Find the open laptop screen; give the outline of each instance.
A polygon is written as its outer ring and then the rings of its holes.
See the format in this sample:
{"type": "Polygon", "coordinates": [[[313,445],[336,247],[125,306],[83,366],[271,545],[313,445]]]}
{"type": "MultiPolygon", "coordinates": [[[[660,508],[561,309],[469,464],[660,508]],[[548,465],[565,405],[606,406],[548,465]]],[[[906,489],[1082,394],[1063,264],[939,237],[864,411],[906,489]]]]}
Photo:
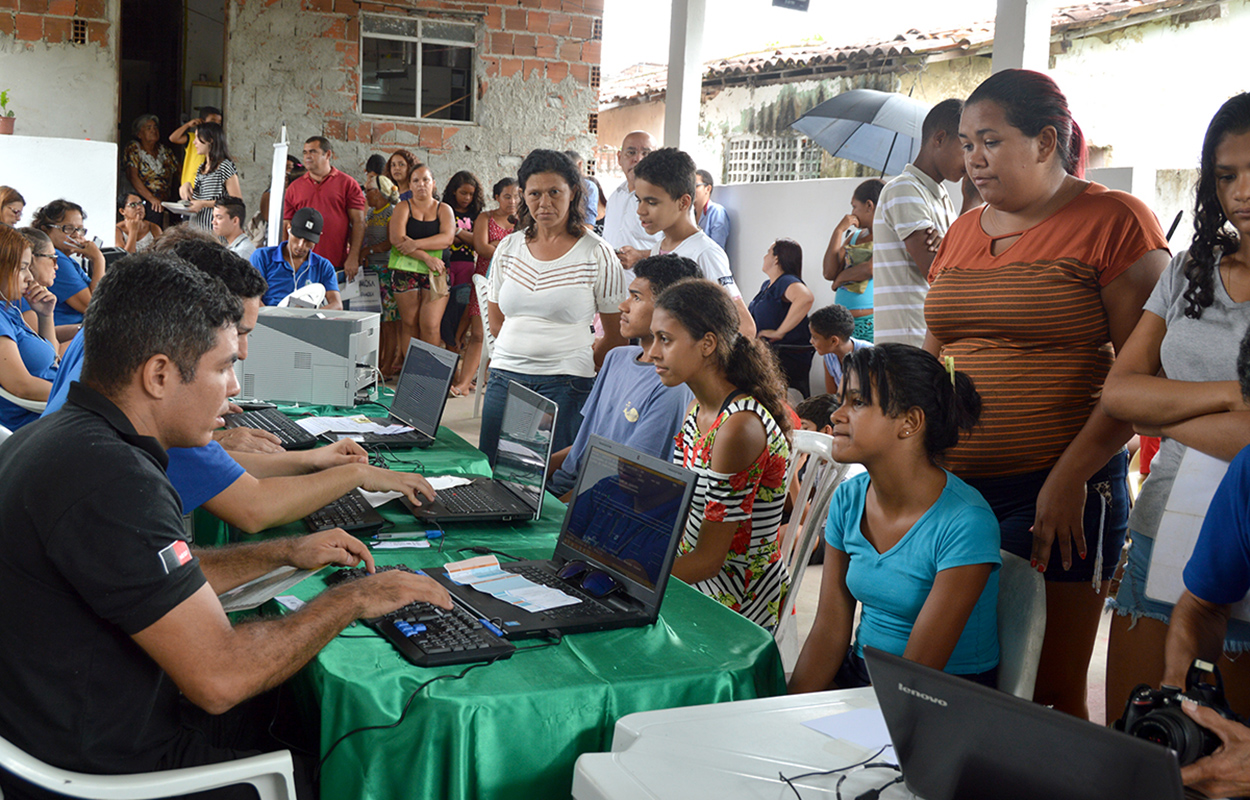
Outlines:
{"type": "Polygon", "coordinates": [[[413,338],[410,342],[399,381],[390,408],[391,415],[399,421],[432,438],[436,435],[458,358],[456,354],[441,348],[437,348],[413,338]]]}
{"type": "Polygon", "coordinates": [[[586,559],[617,572],[653,591],[665,565],[685,503],[688,482],[679,471],[651,468],[623,454],[617,454],[593,443],[586,451],[577,488],[560,542],[586,559]]]}
{"type": "Polygon", "coordinates": [[[536,514],[540,511],[545,483],[547,461],[550,456],[557,404],[515,382],[510,382],[504,411],[501,422],[500,438],[492,465],[492,473],[495,480],[504,484],[520,497],[536,514]]]}

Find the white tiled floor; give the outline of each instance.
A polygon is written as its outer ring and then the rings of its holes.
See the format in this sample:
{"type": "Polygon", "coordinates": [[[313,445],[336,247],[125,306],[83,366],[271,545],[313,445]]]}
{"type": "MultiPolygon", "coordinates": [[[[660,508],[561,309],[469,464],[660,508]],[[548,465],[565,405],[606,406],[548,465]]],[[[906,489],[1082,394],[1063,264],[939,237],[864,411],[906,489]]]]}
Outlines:
{"type": "MultiPolygon", "coordinates": [[[[1089,703],[1091,716],[1095,722],[1105,722],[1104,694],[1106,650],[1110,619],[1110,614],[1105,614],[1100,626],[1089,676],[1089,703]]],[[[811,628],[816,611],[821,579],[821,566],[810,566],[803,578],[796,603],[800,640],[805,639],[811,628]]],[[[473,444],[477,443],[481,419],[472,416],[474,399],[472,395],[463,398],[450,398],[447,403],[442,423],[473,444]]],[[[1114,709],[1113,715],[1117,717],[1122,709],[1114,709]]]]}

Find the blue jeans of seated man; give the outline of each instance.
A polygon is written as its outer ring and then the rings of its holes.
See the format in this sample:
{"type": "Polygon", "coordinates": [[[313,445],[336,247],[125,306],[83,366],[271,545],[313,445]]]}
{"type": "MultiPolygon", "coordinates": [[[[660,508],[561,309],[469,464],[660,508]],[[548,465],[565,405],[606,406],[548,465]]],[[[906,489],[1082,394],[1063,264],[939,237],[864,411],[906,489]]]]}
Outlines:
{"type": "Polygon", "coordinates": [[[568,375],[529,375],[492,368],[483,398],[482,421],[479,439],[479,449],[492,461],[497,448],[509,381],[515,381],[556,403],[558,408],[552,450],[556,452],[572,444],[583,420],[581,410],[593,386],[594,379],[568,375]]]}

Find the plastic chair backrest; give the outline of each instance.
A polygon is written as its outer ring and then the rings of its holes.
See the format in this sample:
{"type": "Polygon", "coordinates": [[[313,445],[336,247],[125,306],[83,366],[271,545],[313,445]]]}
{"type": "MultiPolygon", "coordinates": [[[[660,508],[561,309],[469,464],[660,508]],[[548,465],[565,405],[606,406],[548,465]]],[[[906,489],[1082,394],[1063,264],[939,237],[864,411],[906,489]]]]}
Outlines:
{"type": "Polygon", "coordinates": [[[37,413],[42,413],[45,409],[47,404],[46,401],[29,400],[15,395],[7,391],[0,387],[0,397],[23,409],[37,413]]]}
{"type": "Polygon", "coordinates": [[[999,592],[997,606],[997,626],[999,638],[1000,657],[997,685],[1000,690],[1030,701],[1033,697],[1046,625],[1045,583],[1042,575],[1030,566],[1029,561],[1001,550],[1002,564],[999,574],[999,592]]]}
{"type": "Polygon", "coordinates": [[[261,800],[296,800],[291,753],[285,750],[209,765],[137,774],[115,775],[95,775],[73,772],[54,767],[28,754],[7,740],[0,738],[0,768],[27,782],[58,795],[95,800],[154,800],[245,783],[255,786],[261,800]]]}
{"type": "Polygon", "coordinates": [[[474,273],[472,280],[478,303],[482,323],[483,335],[483,345],[477,372],[477,387],[475,393],[473,413],[474,418],[480,416],[481,408],[486,385],[487,366],[490,359],[494,344],[494,338],[490,330],[487,301],[489,284],[489,279],[485,276],[474,273]]]}
{"type": "Polygon", "coordinates": [[[781,609],[784,620],[795,604],[813,545],[823,528],[833,492],[846,475],[849,467],[832,460],[832,436],[814,431],[794,430],[790,442],[791,464],[788,472],[791,479],[800,453],[808,456],[805,476],[787,524],[781,536],[780,552],[790,577],[790,587],[781,609]]]}

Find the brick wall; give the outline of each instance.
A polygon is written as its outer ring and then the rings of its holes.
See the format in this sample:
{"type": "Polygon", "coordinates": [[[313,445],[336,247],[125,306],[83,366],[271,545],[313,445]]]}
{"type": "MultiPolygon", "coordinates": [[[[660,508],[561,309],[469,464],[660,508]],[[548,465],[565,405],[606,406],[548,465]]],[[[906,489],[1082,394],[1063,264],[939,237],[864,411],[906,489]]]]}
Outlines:
{"type": "Polygon", "coordinates": [[[0,0],[0,36],[10,37],[19,42],[58,44],[70,43],[74,19],[83,20],[86,24],[87,44],[108,48],[111,29],[107,0],[0,0]]]}

